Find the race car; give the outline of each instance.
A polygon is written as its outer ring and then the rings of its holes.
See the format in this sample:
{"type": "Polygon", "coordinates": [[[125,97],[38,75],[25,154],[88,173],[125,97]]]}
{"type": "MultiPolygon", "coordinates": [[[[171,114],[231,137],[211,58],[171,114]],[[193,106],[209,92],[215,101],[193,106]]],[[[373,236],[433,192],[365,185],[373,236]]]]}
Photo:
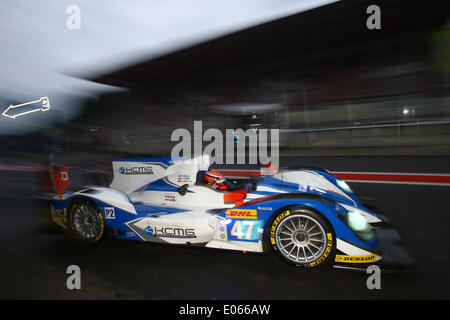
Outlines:
{"type": "Polygon", "coordinates": [[[58,193],[51,200],[51,215],[53,222],[66,230],[81,242],[96,243],[107,233],[115,238],[151,242],[263,253],[274,249],[284,261],[296,266],[309,268],[329,265],[339,268],[362,269],[373,263],[389,269],[411,268],[413,260],[401,244],[400,236],[384,217],[371,211],[360,202],[346,182],[338,179],[327,170],[307,168],[277,171],[273,167],[263,168],[261,177],[241,182],[227,181],[219,171],[210,170],[210,156],[200,156],[192,159],[151,158],[117,159],[112,161],[113,178],[109,187],[89,186],[70,191],[67,167],[56,170],[54,175],[58,193]]]}

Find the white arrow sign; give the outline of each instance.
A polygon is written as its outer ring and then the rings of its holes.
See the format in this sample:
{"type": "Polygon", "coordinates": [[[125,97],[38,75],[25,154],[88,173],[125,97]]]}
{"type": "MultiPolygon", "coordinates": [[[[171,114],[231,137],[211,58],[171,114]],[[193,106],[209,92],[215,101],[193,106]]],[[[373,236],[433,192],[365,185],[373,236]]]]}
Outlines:
{"type": "Polygon", "coordinates": [[[50,109],[50,105],[48,97],[43,97],[38,100],[33,101],[17,105],[10,105],[7,109],[3,111],[2,116],[8,117],[14,119],[17,117],[25,115],[33,112],[40,111],[47,111],[50,109]]]}

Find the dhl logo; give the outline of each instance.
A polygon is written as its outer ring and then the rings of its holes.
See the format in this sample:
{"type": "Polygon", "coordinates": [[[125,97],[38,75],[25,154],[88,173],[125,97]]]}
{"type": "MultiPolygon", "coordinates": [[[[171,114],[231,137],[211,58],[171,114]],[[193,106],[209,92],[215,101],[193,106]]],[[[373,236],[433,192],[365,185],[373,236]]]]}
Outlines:
{"type": "Polygon", "coordinates": [[[231,218],[250,219],[257,219],[257,210],[253,209],[249,209],[245,210],[246,209],[242,209],[238,210],[227,210],[226,213],[226,218],[231,218]]]}

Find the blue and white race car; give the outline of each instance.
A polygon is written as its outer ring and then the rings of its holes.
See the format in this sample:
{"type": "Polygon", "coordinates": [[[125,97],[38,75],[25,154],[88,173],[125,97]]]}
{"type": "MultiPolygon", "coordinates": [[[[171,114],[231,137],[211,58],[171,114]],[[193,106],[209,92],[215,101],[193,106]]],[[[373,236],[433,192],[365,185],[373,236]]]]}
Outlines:
{"type": "MultiPolygon", "coordinates": [[[[116,238],[143,241],[262,253],[273,249],[287,262],[299,267],[313,267],[329,265],[339,268],[358,269],[373,263],[388,268],[403,268],[412,266],[412,259],[401,245],[399,235],[388,223],[385,218],[367,209],[356,197],[348,185],[325,170],[313,169],[289,170],[266,175],[247,183],[232,183],[227,181],[218,173],[209,171],[210,159],[207,155],[191,159],[174,161],[170,158],[117,159],[112,161],[113,179],[109,187],[89,186],[74,192],[62,192],[51,199],[52,220],[83,242],[92,243],[99,241],[106,232],[116,238]]],[[[62,180],[68,180],[67,171],[60,171],[62,180]]]]}

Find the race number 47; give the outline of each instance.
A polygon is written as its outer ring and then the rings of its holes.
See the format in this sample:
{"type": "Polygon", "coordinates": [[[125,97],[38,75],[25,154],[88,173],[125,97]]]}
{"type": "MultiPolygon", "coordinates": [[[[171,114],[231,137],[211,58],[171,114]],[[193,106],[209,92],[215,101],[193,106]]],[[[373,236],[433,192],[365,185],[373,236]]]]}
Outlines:
{"type": "Polygon", "coordinates": [[[230,233],[232,236],[236,236],[238,239],[249,240],[251,239],[252,231],[253,231],[254,221],[239,221],[239,220],[234,223],[230,233]]]}

